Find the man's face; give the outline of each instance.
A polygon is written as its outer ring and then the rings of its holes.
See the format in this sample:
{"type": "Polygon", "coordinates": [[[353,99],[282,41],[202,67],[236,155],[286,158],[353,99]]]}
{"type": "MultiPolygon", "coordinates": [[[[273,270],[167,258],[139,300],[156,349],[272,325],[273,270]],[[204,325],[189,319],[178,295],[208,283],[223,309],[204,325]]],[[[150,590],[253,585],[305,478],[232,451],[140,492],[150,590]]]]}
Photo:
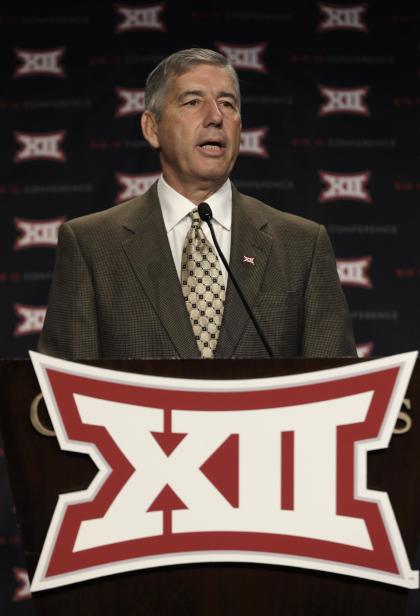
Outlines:
{"type": "Polygon", "coordinates": [[[161,115],[159,121],[149,112],[145,112],[142,119],[142,127],[146,138],[153,147],[160,149],[160,158],[164,177],[173,188],[184,194],[192,188],[207,186],[211,189],[217,190],[227,178],[235,162],[239,150],[241,122],[237,99],[230,75],[225,68],[209,65],[197,65],[181,75],[173,77],[168,84],[161,115]]]}

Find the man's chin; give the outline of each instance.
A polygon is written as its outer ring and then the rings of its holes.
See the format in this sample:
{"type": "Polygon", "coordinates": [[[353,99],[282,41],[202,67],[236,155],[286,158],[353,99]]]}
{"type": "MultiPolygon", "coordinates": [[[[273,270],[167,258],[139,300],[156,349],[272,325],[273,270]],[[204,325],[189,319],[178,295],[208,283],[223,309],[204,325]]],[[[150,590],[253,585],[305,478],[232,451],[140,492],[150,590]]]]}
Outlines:
{"type": "Polygon", "coordinates": [[[225,165],[222,166],[214,164],[212,165],[200,166],[200,169],[197,170],[197,175],[200,179],[205,180],[224,183],[229,176],[231,169],[227,169],[225,165]]]}
{"type": "Polygon", "coordinates": [[[213,192],[223,185],[228,178],[228,175],[224,174],[223,175],[219,174],[213,174],[207,173],[209,174],[204,174],[197,178],[198,181],[203,184],[206,184],[213,187],[213,192]]]}

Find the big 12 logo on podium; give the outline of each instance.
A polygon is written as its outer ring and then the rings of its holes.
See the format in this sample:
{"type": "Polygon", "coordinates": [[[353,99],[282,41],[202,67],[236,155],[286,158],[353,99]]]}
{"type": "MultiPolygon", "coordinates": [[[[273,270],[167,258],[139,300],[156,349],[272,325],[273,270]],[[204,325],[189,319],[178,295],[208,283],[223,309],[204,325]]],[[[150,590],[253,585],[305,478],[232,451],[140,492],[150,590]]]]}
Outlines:
{"type": "Polygon", "coordinates": [[[32,592],[117,573],[166,565],[209,562],[248,562],[301,567],[365,578],[408,588],[418,588],[418,572],[411,569],[387,492],[367,488],[367,453],[388,446],[416,358],[416,352],[307,374],[247,380],[198,380],[157,377],[106,370],[30,353],[60,447],[90,457],[99,470],[86,490],[60,494],[32,583],[32,592]]]}

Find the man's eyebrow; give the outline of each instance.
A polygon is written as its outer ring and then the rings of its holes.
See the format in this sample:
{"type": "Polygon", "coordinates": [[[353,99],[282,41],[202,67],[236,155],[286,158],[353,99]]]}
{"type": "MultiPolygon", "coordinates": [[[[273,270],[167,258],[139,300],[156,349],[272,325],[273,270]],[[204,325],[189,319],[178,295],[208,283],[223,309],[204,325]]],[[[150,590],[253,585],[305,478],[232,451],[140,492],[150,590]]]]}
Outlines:
{"type": "Polygon", "coordinates": [[[220,93],[219,91],[218,97],[229,98],[233,99],[236,103],[237,99],[237,98],[234,93],[227,91],[221,91],[220,93]]]}
{"type": "MultiPolygon", "coordinates": [[[[183,92],[178,96],[178,100],[182,100],[187,97],[190,96],[199,96],[203,97],[204,95],[204,91],[200,90],[188,90],[183,92]]],[[[230,98],[234,101],[237,102],[237,98],[234,93],[226,91],[221,91],[217,94],[217,98],[230,98]]]]}
{"type": "Polygon", "coordinates": [[[203,96],[204,94],[202,90],[188,90],[183,92],[178,96],[179,101],[189,96],[203,96]]]}

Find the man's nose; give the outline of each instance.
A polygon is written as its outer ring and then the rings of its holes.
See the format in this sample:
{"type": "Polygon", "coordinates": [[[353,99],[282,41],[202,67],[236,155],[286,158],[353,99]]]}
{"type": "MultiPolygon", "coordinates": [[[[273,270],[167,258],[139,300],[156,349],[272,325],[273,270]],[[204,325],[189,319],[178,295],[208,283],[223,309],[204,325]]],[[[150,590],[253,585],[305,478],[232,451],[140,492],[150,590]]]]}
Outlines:
{"type": "Polygon", "coordinates": [[[223,115],[218,105],[217,101],[213,100],[208,102],[205,108],[205,112],[204,121],[206,125],[221,125],[223,120],[223,115]]]}

